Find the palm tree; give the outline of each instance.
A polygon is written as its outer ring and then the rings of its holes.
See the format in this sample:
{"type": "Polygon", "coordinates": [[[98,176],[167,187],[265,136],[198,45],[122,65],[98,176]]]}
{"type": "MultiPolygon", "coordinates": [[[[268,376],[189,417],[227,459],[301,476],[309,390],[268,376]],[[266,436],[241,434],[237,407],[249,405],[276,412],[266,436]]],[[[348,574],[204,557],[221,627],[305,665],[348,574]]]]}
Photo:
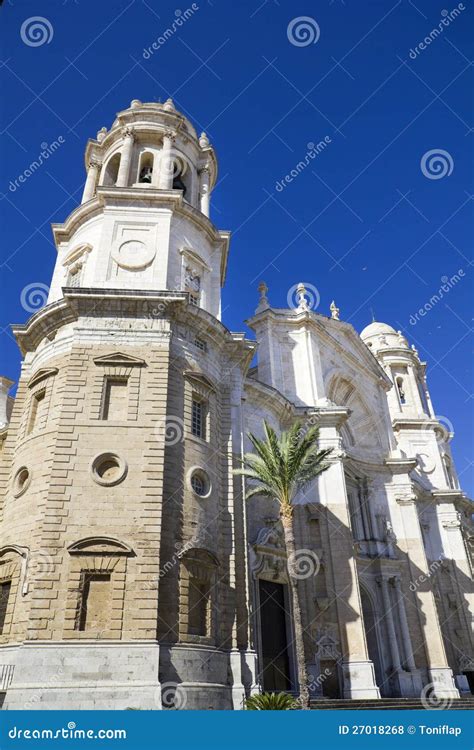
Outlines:
{"type": "Polygon", "coordinates": [[[293,521],[294,499],[299,492],[329,467],[328,459],[333,449],[318,450],[319,429],[315,426],[310,426],[306,431],[298,421],[278,438],[276,432],[264,421],[265,440],[261,440],[251,433],[247,434],[256,452],[245,454],[242,463],[243,467],[234,471],[253,481],[246,493],[246,500],[256,496],[267,496],[277,501],[279,505],[279,513],[282,524],[288,560],[288,579],[293,608],[294,632],[300,699],[303,707],[309,707],[309,692],[305,661],[302,619],[295,564],[297,559],[293,521]]]}

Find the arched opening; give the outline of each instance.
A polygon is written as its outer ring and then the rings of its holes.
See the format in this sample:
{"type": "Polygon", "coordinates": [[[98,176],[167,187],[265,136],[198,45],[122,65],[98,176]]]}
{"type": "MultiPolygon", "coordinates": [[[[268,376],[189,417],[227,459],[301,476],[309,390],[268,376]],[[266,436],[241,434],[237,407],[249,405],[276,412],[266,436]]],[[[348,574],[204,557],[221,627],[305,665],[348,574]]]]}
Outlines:
{"type": "Polygon", "coordinates": [[[121,153],[116,153],[111,157],[107,163],[104,174],[103,183],[106,186],[115,186],[117,181],[121,158],[121,153]]]}
{"type": "Polygon", "coordinates": [[[365,588],[361,584],[360,589],[363,619],[369,657],[374,666],[376,682],[379,687],[382,696],[389,694],[388,685],[385,685],[383,670],[378,641],[376,617],[372,600],[365,588]]]}
{"type": "Polygon", "coordinates": [[[192,188],[192,173],[190,165],[185,157],[180,155],[174,158],[173,165],[173,177],[172,188],[175,190],[183,190],[183,197],[188,203],[191,202],[192,188]]]}
{"type": "Polygon", "coordinates": [[[329,381],[328,398],[339,406],[347,407],[351,411],[349,418],[341,427],[341,432],[344,448],[352,453],[365,453],[380,454],[386,441],[386,437],[380,433],[380,421],[366,401],[363,393],[358,384],[347,379],[343,373],[336,372],[329,381]]]}
{"type": "Polygon", "coordinates": [[[138,175],[138,182],[144,184],[152,184],[153,176],[153,166],[154,158],[152,153],[148,152],[144,152],[141,154],[138,175]]]}
{"type": "Polygon", "coordinates": [[[406,396],[405,394],[403,378],[399,375],[396,379],[396,383],[399,400],[401,405],[404,405],[406,402],[406,396]]]}

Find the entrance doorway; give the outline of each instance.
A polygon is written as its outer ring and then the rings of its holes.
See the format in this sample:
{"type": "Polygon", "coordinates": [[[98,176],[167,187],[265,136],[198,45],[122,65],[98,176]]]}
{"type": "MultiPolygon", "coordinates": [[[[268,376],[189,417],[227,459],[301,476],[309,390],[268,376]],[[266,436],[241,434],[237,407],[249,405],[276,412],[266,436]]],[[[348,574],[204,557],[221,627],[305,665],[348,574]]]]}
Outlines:
{"type": "Polygon", "coordinates": [[[286,585],[260,579],[259,584],[260,615],[263,680],[263,691],[286,691],[291,689],[290,666],[288,647],[288,614],[286,610],[286,585]]]}

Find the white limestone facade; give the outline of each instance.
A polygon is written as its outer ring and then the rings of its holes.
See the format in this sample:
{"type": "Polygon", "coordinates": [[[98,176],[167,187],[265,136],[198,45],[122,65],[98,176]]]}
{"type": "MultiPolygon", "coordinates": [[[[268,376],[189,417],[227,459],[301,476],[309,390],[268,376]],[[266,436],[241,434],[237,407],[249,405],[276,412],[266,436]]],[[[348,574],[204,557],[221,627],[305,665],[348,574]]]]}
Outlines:
{"type": "Polygon", "coordinates": [[[309,569],[299,581],[307,665],[313,697],[368,699],[429,695],[436,700],[451,700],[473,691],[471,505],[459,485],[449,445],[453,435],[437,417],[428,392],[425,364],[399,331],[374,321],[359,335],[332,304],[328,317],[312,310],[303,284],[294,308],[272,307],[262,283],[258,307],[248,323],[256,339],[228,330],[221,320],[221,290],[225,280],[230,233],[217,229],[210,217],[211,195],[218,175],[213,147],[172,104],[134,102],[87,144],[84,199],[63,224],[52,225],[58,254],[47,304],[23,324],[12,327],[24,358],[15,401],[7,397],[13,382],[0,378],[0,701],[4,708],[189,708],[240,709],[246,696],[258,690],[297,690],[285,546],[275,503],[262,497],[245,503],[243,480],[232,473],[249,444],[248,431],[261,435],[263,419],[280,431],[297,422],[320,425],[320,446],[333,448],[330,468],[297,499],[294,518],[298,554],[309,569]]]}

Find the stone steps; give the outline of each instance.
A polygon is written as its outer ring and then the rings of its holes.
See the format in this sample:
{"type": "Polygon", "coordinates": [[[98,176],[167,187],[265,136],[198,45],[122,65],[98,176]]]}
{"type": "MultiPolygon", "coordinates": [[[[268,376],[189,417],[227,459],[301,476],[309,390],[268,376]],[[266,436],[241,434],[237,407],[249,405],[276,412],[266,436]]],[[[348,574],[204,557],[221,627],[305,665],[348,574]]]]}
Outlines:
{"type": "MultiPolygon", "coordinates": [[[[426,708],[421,699],[411,698],[384,698],[380,699],[350,700],[352,699],[312,699],[309,706],[313,710],[332,710],[336,709],[351,710],[399,710],[422,710],[426,708]]],[[[440,708],[449,708],[453,710],[474,710],[474,696],[468,696],[457,699],[453,699],[449,704],[444,705],[444,701],[440,701],[440,708]]]]}

